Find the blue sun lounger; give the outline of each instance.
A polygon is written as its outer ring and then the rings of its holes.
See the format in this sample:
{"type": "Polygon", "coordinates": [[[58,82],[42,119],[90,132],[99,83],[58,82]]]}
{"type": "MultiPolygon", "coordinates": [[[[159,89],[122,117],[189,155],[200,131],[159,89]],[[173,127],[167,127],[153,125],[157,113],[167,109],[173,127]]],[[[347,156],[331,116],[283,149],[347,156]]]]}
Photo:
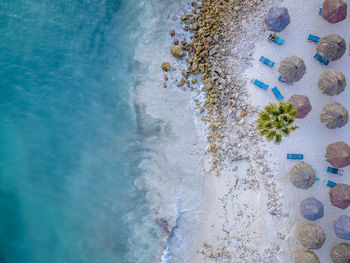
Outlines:
{"type": "Polygon", "coordinates": [[[308,40],[312,41],[317,43],[319,40],[321,38],[310,34],[308,36],[308,40]]]}
{"type": "Polygon", "coordinates": [[[287,154],[287,159],[304,160],[302,159],[304,159],[304,155],[302,154],[287,154]]]}
{"type": "Polygon", "coordinates": [[[263,89],[267,90],[269,86],[269,85],[266,84],[256,79],[255,79],[253,83],[254,84],[263,89]]]}
{"type": "Polygon", "coordinates": [[[332,181],[328,180],[327,185],[328,186],[332,188],[334,188],[336,185],[336,183],[332,181]]]}
{"type": "Polygon", "coordinates": [[[340,175],[343,175],[343,171],[344,173],[343,169],[339,169],[331,167],[328,167],[327,170],[327,172],[340,175]]]}
{"type": "Polygon", "coordinates": [[[272,90],[277,99],[281,100],[285,97],[283,96],[282,95],[277,88],[278,87],[274,87],[272,90]]]}
{"type": "Polygon", "coordinates": [[[323,10],[322,9],[321,7],[319,10],[319,15],[321,15],[323,10]]]}
{"type": "Polygon", "coordinates": [[[278,80],[284,83],[289,84],[293,84],[293,82],[288,82],[282,79],[284,78],[281,76],[279,76],[278,80]]]}
{"type": "Polygon", "coordinates": [[[271,67],[273,67],[275,64],[275,62],[273,62],[263,56],[260,56],[262,57],[258,60],[271,67]]]}
{"type": "Polygon", "coordinates": [[[272,41],[278,44],[282,44],[286,41],[285,40],[278,37],[274,34],[270,34],[268,37],[268,40],[272,41]]]}
{"type": "Polygon", "coordinates": [[[314,57],[316,59],[325,65],[328,65],[329,63],[329,61],[322,57],[320,54],[316,53],[314,57]]]}

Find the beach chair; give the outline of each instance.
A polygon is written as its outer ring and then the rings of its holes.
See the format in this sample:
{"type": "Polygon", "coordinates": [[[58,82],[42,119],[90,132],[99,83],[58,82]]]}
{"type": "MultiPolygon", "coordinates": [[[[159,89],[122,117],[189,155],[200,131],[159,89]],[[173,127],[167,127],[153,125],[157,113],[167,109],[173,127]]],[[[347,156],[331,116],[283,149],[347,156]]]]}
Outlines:
{"type": "Polygon", "coordinates": [[[329,61],[327,60],[317,53],[316,53],[314,57],[315,59],[319,61],[325,65],[328,65],[329,63],[329,61]]]}
{"type": "Polygon", "coordinates": [[[319,181],[321,179],[317,177],[316,176],[316,181],[319,181]]]}
{"type": "Polygon", "coordinates": [[[322,9],[321,7],[319,10],[319,15],[321,15],[323,10],[322,9]]]}
{"type": "Polygon", "coordinates": [[[284,98],[281,94],[277,88],[278,87],[274,87],[272,90],[277,99],[282,100],[284,98]]]}
{"type": "Polygon", "coordinates": [[[258,60],[271,67],[273,67],[275,64],[275,62],[273,62],[263,56],[260,56],[262,57],[258,60]]]}
{"type": "Polygon", "coordinates": [[[278,79],[280,81],[287,84],[293,84],[293,82],[288,82],[282,79],[284,78],[281,76],[279,76],[278,79]]]}
{"type": "Polygon", "coordinates": [[[343,169],[339,169],[331,167],[328,167],[327,170],[327,172],[340,175],[343,175],[343,171],[344,173],[343,169]]]}
{"type": "Polygon", "coordinates": [[[256,79],[255,79],[253,83],[254,84],[263,89],[267,90],[269,86],[269,85],[266,84],[256,79]]]}
{"type": "Polygon", "coordinates": [[[268,40],[272,41],[278,44],[282,44],[286,41],[285,40],[278,37],[277,36],[276,34],[271,34],[268,36],[268,40]]]}
{"type": "Polygon", "coordinates": [[[304,158],[303,154],[287,154],[287,159],[299,160],[303,160],[304,158]]]}
{"type": "Polygon", "coordinates": [[[334,188],[336,185],[336,183],[332,181],[328,180],[327,185],[328,186],[332,188],[334,188]]]}
{"type": "Polygon", "coordinates": [[[308,40],[312,41],[317,43],[319,40],[321,38],[310,34],[308,36],[308,40]]]}

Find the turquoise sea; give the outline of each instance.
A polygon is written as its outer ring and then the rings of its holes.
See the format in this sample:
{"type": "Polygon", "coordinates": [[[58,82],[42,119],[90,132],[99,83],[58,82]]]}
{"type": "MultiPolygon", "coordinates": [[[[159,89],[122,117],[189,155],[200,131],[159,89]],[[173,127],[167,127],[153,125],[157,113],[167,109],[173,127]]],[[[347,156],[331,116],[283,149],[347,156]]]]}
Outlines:
{"type": "Polygon", "coordinates": [[[135,110],[132,99],[134,85],[131,77],[133,48],[138,34],[128,34],[140,27],[136,17],[142,10],[139,1],[103,0],[5,0],[0,2],[0,122],[0,263],[85,263],[154,262],[155,251],[157,244],[154,230],[148,226],[136,242],[129,239],[130,234],[148,212],[144,192],[133,187],[134,179],[141,175],[139,153],[143,151],[142,140],[137,128],[135,110]]]}

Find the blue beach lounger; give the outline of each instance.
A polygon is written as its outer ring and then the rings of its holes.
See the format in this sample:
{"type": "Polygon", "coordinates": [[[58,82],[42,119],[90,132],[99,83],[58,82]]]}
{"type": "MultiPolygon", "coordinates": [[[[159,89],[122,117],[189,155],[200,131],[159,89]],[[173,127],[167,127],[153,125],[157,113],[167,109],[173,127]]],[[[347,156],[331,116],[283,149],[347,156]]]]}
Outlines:
{"type": "Polygon", "coordinates": [[[275,64],[275,62],[273,62],[263,56],[260,56],[262,57],[258,60],[271,67],[273,67],[275,64]]]}
{"type": "Polygon", "coordinates": [[[328,186],[332,188],[336,186],[336,183],[332,181],[328,180],[327,185],[328,186]]]}
{"type": "Polygon", "coordinates": [[[321,7],[319,10],[319,15],[321,15],[323,10],[322,9],[321,7]]]}
{"type": "Polygon", "coordinates": [[[274,42],[278,44],[282,44],[286,41],[285,40],[278,37],[274,34],[270,34],[268,37],[269,40],[274,42]]]}
{"type": "Polygon", "coordinates": [[[328,167],[327,170],[327,172],[340,175],[343,175],[343,171],[344,173],[343,169],[339,169],[331,167],[328,167]]]}
{"type": "Polygon", "coordinates": [[[290,159],[303,160],[304,158],[303,154],[287,154],[287,159],[290,159]]]}
{"type": "Polygon", "coordinates": [[[329,63],[329,61],[327,60],[317,53],[316,53],[314,57],[316,59],[322,63],[326,65],[330,64],[329,63]]]}
{"type": "Polygon", "coordinates": [[[308,36],[308,40],[312,41],[317,43],[319,40],[321,38],[310,34],[308,36]]]}
{"type": "Polygon", "coordinates": [[[281,94],[277,88],[278,87],[274,87],[272,90],[278,100],[279,98],[280,100],[284,98],[281,94]]]}
{"type": "Polygon", "coordinates": [[[266,84],[256,79],[255,79],[253,83],[254,84],[260,87],[261,88],[265,89],[266,91],[268,89],[269,85],[266,84]]]}
{"type": "Polygon", "coordinates": [[[282,76],[279,76],[278,80],[284,83],[289,84],[293,84],[293,82],[288,82],[284,80],[283,80],[282,76]]]}

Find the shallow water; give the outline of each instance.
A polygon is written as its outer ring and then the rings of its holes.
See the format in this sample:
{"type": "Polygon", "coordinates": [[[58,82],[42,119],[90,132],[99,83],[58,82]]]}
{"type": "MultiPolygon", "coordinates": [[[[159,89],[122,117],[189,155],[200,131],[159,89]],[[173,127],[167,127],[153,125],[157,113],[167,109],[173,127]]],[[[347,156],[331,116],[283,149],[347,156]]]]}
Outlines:
{"type": "MultiPolygon", "coordinates": [[[[145,107],[163,99],[159,97],[140,100],[134,98],[135,89],[159,87],[156,79],[147,79],[148,85],[140,85],[140,79],[151,70],[159,72],[159,66],[162,58],[153,57],[145,64],[150,65],[155,61],[156,67],[142,65],[142,56],[162,32],[168,32],[166,14],[159,15],[160,10],[167,10],[168,3],[150,0],[139,1],[101,0],[24,0],[10,0],[0,2],[0,33],[2,37],[0,44],[0,122],[0,262],[13,263],[31,262],[108,263],[140,262],[145,263],[158,261],[165,248],[164,240],[169,242],[169,260],[186,249],[190,242],[184,242],[184,233],[194,231],[195,218],[188,208],[195,209],[194,200],[198,201],[198,196],[184,188],[198,184],[198,180],[192,174],[195,169],[184,162],[190,168],[182,168],[183,162],[178,153],[184,153],[189,142],[177,138],[179,148],[172,154],[163,149],[173,140],[175,126],[166,118],[164,108],[153,108],[164,115],[145,113],[145,107]],[[164,157],[164,153],[171,157],[171,162],[164,157]],[[180,227],[181,221],[187,229],[180,227]],[[158,13],[160,19],[154,19],[158,13]]],[[[182,1],[172,2],[175,12],[182,1]]],[[[181,99],[169,103],[178,106],[181,99]]]]}

